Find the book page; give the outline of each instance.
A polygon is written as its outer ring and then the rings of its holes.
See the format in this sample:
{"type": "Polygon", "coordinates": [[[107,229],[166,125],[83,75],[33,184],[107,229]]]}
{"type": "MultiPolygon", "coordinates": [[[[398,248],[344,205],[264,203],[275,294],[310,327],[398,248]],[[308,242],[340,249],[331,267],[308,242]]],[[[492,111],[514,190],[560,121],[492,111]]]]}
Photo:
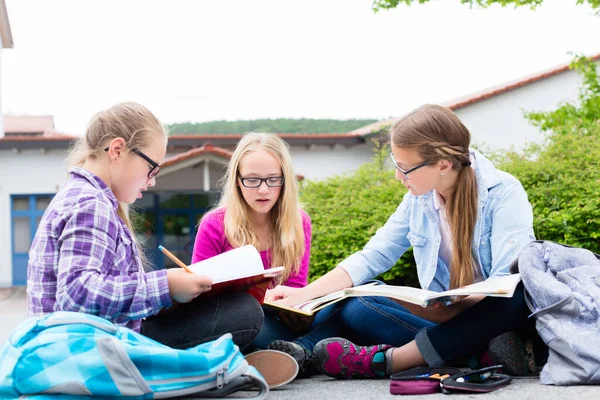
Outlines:
{"type": "Polygon", "coordinates": [[[321,305],[340,298],[344,297],[344,290],[337,291],[329,294],[294,306],[294,308],[307,312],[309,312],[321,305]]]}
{"type": "Polygon", "coordinates": [[[399,286],[381,285],[379,286],[360,286],[352,288],[346,290],[347,295],[355,297],[360,296],[380,296],[402,300],[419,305],[423,305],[427,303],[427,299],[438,294],[435,292],[407,286],[399,286]]]}
{"type": "Polygon", "coordinates": [[[205,275],[211,277],[214,284],[239,278],[270,272],[276,275],[279,269],[283,270],[283,267],[272,268],[271,270],[265,270],[259,253],[253,245],[246,245],[229,251],[191,265],[189,267],[196,275],[205,275]]]}
{"type": "Polygon", "coordinates": [[[461,288],[455,289],[440,293],[437,295],[452,296],[456,296],[476,294],[483,294],[498,297],[512,297],[517,286],[521,279],[519,274],[513,274],[508,276],[489,278],[487,280],[470,285],[461,288]]]}
{"type": "MultiPolygon", "coordinates": [[[[333,292],[315,299],[313,299],[295,306],[293,308],[310,313],[314,311],[317,311],[325,307],[349,296],[348,291],[356,288],[349,288],[333,292]]],[[[379,284],[378,282],[371,282],[357,287],[371,288],[379,284]]]]}

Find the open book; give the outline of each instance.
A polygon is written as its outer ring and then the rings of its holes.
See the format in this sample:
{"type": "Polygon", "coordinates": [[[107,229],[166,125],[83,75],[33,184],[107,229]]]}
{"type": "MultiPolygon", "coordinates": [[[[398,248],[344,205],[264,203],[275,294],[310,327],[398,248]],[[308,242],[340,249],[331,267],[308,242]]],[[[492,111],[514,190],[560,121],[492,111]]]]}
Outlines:
{"type": "Polygon", "coordinates": [[[251,245],[246,245],[193,264],[188,267],[192,272],[198,275],[205,275],[211,277],[213,281],[212,287],[210,291],[205,293],[207,295],[213,295],[225,292],[242,292],[247,291],[262,303],[267,289],[274,279],[284,271],[284,267],[276,267],[265,270],[259,253],[255,247],[251,245]]]}
{"type": "Polygon", "coordinates": [[[460,288],[441,292],[435,292],[411,287],[399,286],[368,284],[345,289],[290,307],[273,302],[263,303],[274,310],[292,312],[298,315],[310,317],[323,308],[349,297],[372,296],[381,296],[404,301],[426,307],[441,302],[447,305],[452,303],[463,297],[470,295],[482,295],[498,297],[512,297],[520,280],[520,273],[491,279],[460,288]]]}

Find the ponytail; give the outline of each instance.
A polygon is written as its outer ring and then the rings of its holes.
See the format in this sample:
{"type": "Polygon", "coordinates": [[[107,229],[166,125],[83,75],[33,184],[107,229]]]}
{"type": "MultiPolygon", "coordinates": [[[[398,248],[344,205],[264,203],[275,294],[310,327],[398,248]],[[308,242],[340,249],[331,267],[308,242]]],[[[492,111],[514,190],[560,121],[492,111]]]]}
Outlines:
{"type": "Polygon", "coordinates": [[[451,275],[450,284],[451,289],[461,287],[473,283],[475,263],[473,258],[472,243],[476,220],[477,220],[477,188],[475,175],[475,171],[470,166],[460,168],[453,194],[449,198],[447,204],[447,217],[451,232],[452,242],[452,258],[450,268],[451,275]]]}

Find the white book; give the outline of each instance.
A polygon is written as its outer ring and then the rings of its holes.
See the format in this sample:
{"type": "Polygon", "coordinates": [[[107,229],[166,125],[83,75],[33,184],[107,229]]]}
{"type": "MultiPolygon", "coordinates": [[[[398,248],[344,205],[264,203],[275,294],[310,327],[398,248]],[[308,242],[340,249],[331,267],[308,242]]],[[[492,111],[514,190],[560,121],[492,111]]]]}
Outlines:
{"type": "Polygon", "coordinates": [[[226,252],[202,261],[192,264],[188,267],[194,274],[208,276],[212,279],[213,283],[211,291],[205,293],[208,295],[219,293],[225,291],[248,291],[253,295],[261,302],[264,298],[265,291],[274,279],[284,271],[283,266],[266,269],[264,268],[260,254],[254,246],[250,245],[246,245],[226,252]]]}
{"type": "Polygon", "coordinates": [[[284,310],[307,316],[311,316],[321,309],[346,298],[350,297],[373,296],[381,296],[408,302],[425,307],[430,306],[438,302],[450,304],[465,296],[474,295],[483,295],[497,297],[512,297],[520,280],[520,273],[506,276],[488,279],[484,281],[463,287],[442,292],[436,292],[412,287],[368,284],[345,289],[290,307],[272,302],[264,302],[269,306],[277,309],[284,310]]]}

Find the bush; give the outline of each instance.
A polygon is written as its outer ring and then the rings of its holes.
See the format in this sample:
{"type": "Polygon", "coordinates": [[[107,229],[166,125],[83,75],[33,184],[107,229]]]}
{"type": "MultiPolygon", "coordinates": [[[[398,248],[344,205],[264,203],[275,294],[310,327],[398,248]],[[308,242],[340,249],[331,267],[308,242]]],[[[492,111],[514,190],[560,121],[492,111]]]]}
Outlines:
{"type": "MultiPolygon", "coordinates": [[[[368,241],[393,213],[407,191],[394,177],[394,173],[387,162],[389,158],[389,146],[380,146],[371,162],[363,165],[357,171],[341,176],[337,176],[321,181],[313,181],[302,182],[301,199],[305,209],[312,219],[313,233],[311,256],[310,281],[314,280],[332,269],[341,261],[356,251],[361,250],[368,241]]],[[[389,283],[402,284],[416,284],[416,273],[412,252],[408,252],[391,269],[379,277],[389,283]]]]}

